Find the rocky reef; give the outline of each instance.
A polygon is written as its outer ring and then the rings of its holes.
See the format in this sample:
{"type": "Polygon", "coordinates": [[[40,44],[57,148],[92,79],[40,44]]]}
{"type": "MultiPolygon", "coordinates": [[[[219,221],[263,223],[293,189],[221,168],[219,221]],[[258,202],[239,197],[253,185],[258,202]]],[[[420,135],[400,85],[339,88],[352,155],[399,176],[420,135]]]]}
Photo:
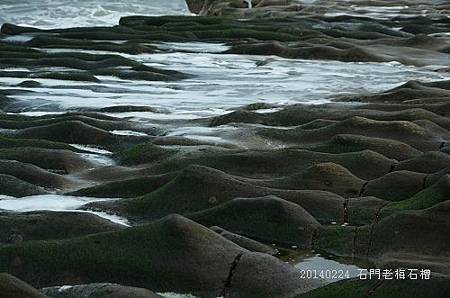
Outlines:
{"type": "Polygon", "coordinates": [[[189,294],[202,297],[443,297],[449,290],[450,266],[450,79],[449,5],[442,1],[347,1],[345,5],[334,1],[305,2],[282,0],[227,1],[187,0],[188,7],[196,16],[124,16],[117,26],[48,29],[2,24],[0,39],[0,270],[0,297],[167,297],[165,293],[189,294]],[[336,61],[344,63],[401,64],[440,79],[411,80],[393,87],[362,91],[344,90],[319,104],[255,102],[212,115],[179,120],[160,107],[132,104],[127,99],[147,93],[129,90],[129,97],[119,104],[93,104],[72,90],[96,94],[108,93],[108,100],[137,82],[139,87],[161,88],[179,82],[200,81],[195,75],[175,68],[169,63],[151,63],[152,57],[177,52],[205,52],[166,47],[170,44],[219,44],[228,46],[215,55],[257,56],[258,68],[277,60],[336,61]],[[325,280],[300,278],[302,264],[288,259],[300,251],[341,259],[364,268],[418,268],[431,270],[431,280],[368,280],[350,279],[330,284],[325,280]],[[213,138],[192,138],[172,133],[180,126],[214,132],[225,141],[215,142],[213,138]],[[399,7],[398,16],[378,17],[373,7],[399,7]],[[52,93],[68,87],[67,101],[57,101],[52,93]],[[106,86],[112,79],[119,91],[106,86]],[[362,7],[356,16],[350,7],[362,7]],[[428,11],[417,15],[426,6],[428,11]]]}

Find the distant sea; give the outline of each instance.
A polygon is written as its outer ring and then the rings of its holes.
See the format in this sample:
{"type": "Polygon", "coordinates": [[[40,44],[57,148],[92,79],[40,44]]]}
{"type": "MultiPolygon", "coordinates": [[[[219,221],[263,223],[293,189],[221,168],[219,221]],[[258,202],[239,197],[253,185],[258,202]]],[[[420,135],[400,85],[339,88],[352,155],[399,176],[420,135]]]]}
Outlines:
{"type": "Polygon", "coordinates": [[[0,0],[0,24],[7,22],[22,25],[36,26],[42,28],[56,28],[80,26],[102,26],[117,25],[121,16],[132,15],[173,15],[190,14],[184,0],[0,0]]]}

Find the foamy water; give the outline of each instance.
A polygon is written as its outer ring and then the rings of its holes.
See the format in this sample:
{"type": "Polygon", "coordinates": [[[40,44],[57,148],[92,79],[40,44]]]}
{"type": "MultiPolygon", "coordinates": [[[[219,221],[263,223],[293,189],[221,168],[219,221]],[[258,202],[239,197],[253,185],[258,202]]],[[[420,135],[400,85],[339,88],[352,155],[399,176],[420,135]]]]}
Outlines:
{"type": "MultiPolygon", "coordinates": [[[[272,56],[262,56],[223,54],[216,53],[228,49],[224,44],[194,43],[163,43],[162,48],[181,49],[193,52],[173,52],[157,54],[121,55],[154,67],[176,70],[192,75],[189,79],[172,82],[157,82],[125,80],[108,76],[97,76],[102,82],[75,82],[33,78],[42,85],[37,88],[28,88],[16,87],[25,79],[12,77],[0,78],[0,89],[21,89],[34,92],[14,95],[9,97],[30,102],[40,98],[40,106],[34,106],[24,113],[30,115],[38,115],[58,113],[66,109],[89,108],[100,108],[122,105],[150,106],[162,111],[162,113],[146,112],[108,113],[108,115],[127,118],[151,125],[165,125],[171,135],[183,136],[216,143],[222,141],[213,130],[210,135],[200,128],[197,134],[190,124],[186,127],[178,120],[188,120],[221,115],[241,106],[258,102],[280,105],[286,105],[299,103],[310,104],[329,103],[332,97],[344,93],[377,92],[395,87],[409,80],[431,81],[447,78],[448,74],[435,72],[429,69],[403,65],[399,63],[352,63],[328,60],[314,60],[288,59],[272,56]]],[[[117,134],[142,135],[142,133],[130,131],[113,131],[117,134]]],[[[96,160],[107,166],[108,159],[96,160]]],[[[52,52],[68,51],[54,48],[52,52]]]]}
{"type": "Polygon", "coordinates": [[[2,0],[0,3],[0,23],[6,22],[23,25],[34,26],[44,28],[58,28],[80,26],[106,26],[117,25],[120,17],[131,15],[171,15],[190,14],[184,0],[86,0],[2,0]]]}
{"type": "Polygon", "coordinates": [[[96,202],[109,200],[113,199],[103,199],[84,197],[66,196],[62,195],[50,194],[48,195],[37,195],[20,198],[15,198],[3,195],[0,195],[0,209],[11,211],[20,212],[43,211],[65,211],[91,213],[108,220],[116,223],[128,226],[128,221],[124,218],[114,215],[108,214],[104,212],[86,211],[77,210],[82,206],[91,202],[96,202]]]}
{"type": "MultiPolygon", "coordinates": [[[[103,81],[99,83],[70,82],[47,79],[32,79],[43,84],[38,88],[16,88],[35,92],[10,96],[17,99],[30,100],[36,98],[59,104],[62,109],[79,108],[83,107],[98,108],[119,105],[149,105],[169,113],[129,113],[121,115],[155,119],[190,119],[220,115],[233,108],[257,102],[263,102],[275,104],[291,104],[298,103],[317,104],[329,102],[330,97],[345,92],[375,92],[394,87],[411,79],[428,81],[442,79],[446,76],[426,69],[402,65],[398,63],[348,63],[336,61],[317,61],[261,56],[227,55],[212,53],[190,53],[177,52],[171,53],[133,56],[122,55],[156,67],[176,70],[193,75],[190,79],[174,82],[156,82],[124,80],[113,77],[99,77],[103,81]],[[269,62],[261,67],[256,64],[261,61],[269,62]]],[[[9,88],[25,80],[20,78],[1,78],[0,88],[9,88]]],[[[198,49],[201,45],[197,43],[191,50],[198,49]]],[[[211,44],[204,44],[205,49],[211,48],[211,44]]],[[[212,45],[217,48],[221,45],[212,45]]]]}
{"type": "MultiPolygon", "coordinates": [[[[123,80],[114,77],[98,76],[100,83],[84,83],[44,79],[34,79],[43,85],[39,88],[21,88],[35,92],[11,96],[17,99],[27,100],[42,99],[50,103],[59,105],[59,109],[41,106],[25,112],[29,115],[41,115],[47,113],[57,113],[64,109],[79,108],[100,108],[119,105],[148,105],[166,112],[162,113],[147,112],[110,114],[121,117],[131,117],[137,120],[151,122],[193,119],[221,115],[236,107],[257,102],[263,102],[280,105],[299,103],[316,104],[329,102],[329,97],[345,92],[375,92],[391,88],[412,79],[427,81],[442,79],[446,76],[421,68],[405,66],[398,63],[348,63],[336,61],[317,61],[261,56],[231,55],[217,54],[229,48],[223,44],[192,42],[188,43],[159,43],[155,45],[161,49],[169,49],[174,51],[168,53],[133,55],[119,54],[125,57],[139,61],[151,66],[176,70],[193,75],[190,79],[177,82],[155,82],[123,80]],[[188,52],[175,52],[179,50],[188,52]]],[[[121,16],[137,15],[189,14],[185,0],[23,0],[19,1],[3,0],[0,4],[0,23],[5,22],[49,28],[81,26],[116,25],[121,16]]],[[[366,13],[400,13],[408,7],[398,5],[389,7],[353,5],[349,7],[350,11],[369,11],[366,13]]],[[[0,88],[10,88],[25,80],[20,78],[0,78],[0,88]]],[[[22,42],[31,38],[26,36],[7,37],[12,42],[22,42]]],[[[72,51],[65,49],[46,49],[50,52],[72,51]]],[[[111,53],[98,51],[81,51],[91,53],[111,53]]],[[[308,3],[316,1],[302,1],[308,3]]]]}

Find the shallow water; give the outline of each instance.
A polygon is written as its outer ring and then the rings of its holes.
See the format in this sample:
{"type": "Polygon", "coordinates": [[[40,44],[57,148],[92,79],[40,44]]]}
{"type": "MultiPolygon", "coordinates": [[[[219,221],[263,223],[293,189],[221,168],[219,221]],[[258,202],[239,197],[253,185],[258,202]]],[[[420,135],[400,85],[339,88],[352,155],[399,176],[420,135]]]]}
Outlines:
{"type": "MultiPolygon", "coordinates": [[[[57,104],[57,108],[47,105],[35,106],[26,115],[40,115],[48,113],[59,112],[63,109],[86,108],[100,108],[121,105],[151,106],[163,112],[139,112],[107,114],[118,117],[130,117],[135,120],[154,125],[166,125],[171,135],[186,136],[205,140],[209,133],[192,133],[193,130],[178,121],[222,115],[237,107],[258,102],[282,105],[299,103],[318,104],[330,102],[331,97],[344,93],[375,92],[392,88],[412,79],[427,81],[442,79],[449,75],[434,72],[428,69],[402,65],[398,63],[350,63],[320,60],[316,61],[262,56],[227,55],[214,53],[228,48],[222,44],[194,43],[187,44],[165,43],[162,48],[179,49],[203,52],[199,53],[173,52],[160,54],[122,55],[156,67],[177,70],[194,76],[190,79],[174,82],[156,82],[124,80],[113,77],[99,76],[100,83],[62,81],[50,79],[34,79],[43,85],[38,88],[15,88],[34,92],[14,95],[10,97],[23,100],[43,99],[50,104],[57,104]],[[260,66],[256,65],[261,61],[266,61],[266,65],[260,66]],[[176,120],[176,126],[169,124],[176,120]]],[[[22,82],[23,78],[0,78],[0,88],[8,89],[22,82]]],[[[212,130],[211,140],[220,141],[212,130]]],[[[119,134],[136,134],[136,132],[115,132],[119,134]]]]}
{"type": "MultiPolygon", "coordinates": [[[[186,53],[175,53],[131,56],[126,56],[156,67],[178,70],[193,75],[193,78],[177,82],[156,82],[124,80],[112,77],[101,77],[102,83],[82,83],[61,81],[49,79],[34,79],[43,85],[39,88],[18,88],[35,92],[13,96],[18,99],[44,98],[52,102],[60,104],[62,108],[88,107],[99,108],[116,105],[147,105],[169,111],[186,119],[200,117],[213,116],[242,105],[258,102],[281,104],[303,103],[316,104],[329,102],[329,97],[344,92],[378,91],[394,87],[410,79],[430,81],[445,78],[444,74],[440,74],[421,68],[406,66],[396,63],[349,63],[334,61],[291,60],[275,57],[233,55],[186,53]],[[269,63],[263,66],[257,66],[256,62],[269,59],[269,63]]],[[[20,78],[1,78],[2,88],[9,88],[24,80],[20,78]]],[[[162,113],[150,113],[146,112],[141,114],[150,118],[171,118],[162,113]]]]}
{"type": "Polygon", "coordinates": [[[96,167],[109,166],[115,165],[116,164],[114,160],[106,155],[102,154],[95,153],[81,153],[80,156],[90,162],[96,167]]]}
{"type": "Polygon", "coordinates": [[[330,255],[324,255],[308,250],[303,250],[293,247],[293,250],[281,248],[279,258],[287,263],[292,265],[300,271],[300,278],[305,278],[314,279],[325,285],[331,283],[340,281],[344,279],[359,277],[361,269],[371,267],[370,263],[364,260],[348,258],[337,257],[330,255]]]}

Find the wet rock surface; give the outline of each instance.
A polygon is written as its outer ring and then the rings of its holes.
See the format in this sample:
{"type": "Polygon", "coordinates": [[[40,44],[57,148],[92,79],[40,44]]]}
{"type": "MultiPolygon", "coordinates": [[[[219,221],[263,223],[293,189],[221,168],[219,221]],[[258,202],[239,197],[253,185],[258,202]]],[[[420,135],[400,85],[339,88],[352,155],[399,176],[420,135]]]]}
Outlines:
{"type": "MultiPolygon", "coordinates": [[[[3,23],[0,39],[0,269],[39,289],[41,293],[8,274],[0,275],[0,292],[8,297],[158,297],[167,292],[190,294],[205,297],[388,297],[393,293],[425,293],[434,298],[448,291],[449,266],[450,124],[450,82],[445,72],[450,60],[448,5],[438,1],[348,1],[344,4],[327,1],[308,3],[280,0],[243,2],[187,0],[187,5],[196,16],[124,16],[116,26],[43,29],[3,23]],[[223,92],[220,79],[230,73],[213,73],[210,80],[216,84],[201,114],[187,110],[177,114],[167,108],[182,91],[189,96],[174,104],[181,106],[196,100],[204,86],[202,74],[193,67],[188,71],[170,60],[175,52],[193,56],[175,56],[178,63],[187,57],[218,55],[214,67],[227,66],[226,70],[249,67],[268,68],[266,75],[277,71],[271,66],[281,62],[293,63],[287,74],[306,71],[294,63],[341,63],[345,66],[367,64],[376,78],[378,65],[387,65],[408,79],[399,83],[387,77],[384,85],[343,90],[328,98],[319,91],[319,100],[312,106],[298,94],[298,100],[246,101],[233,100],[243,94],[233,93],[230,105],[214,106],[214,95],[223,92]],[[345,281],[321,288],[323,281],[299,278],[299,269],[284,262],[283,251],[291,249],[363,260],[382,268],[427,268],[433,271],[433,280],[416,284],[396,281],[345,281]],[[135,100],[161,88],[157,101],[135,100]],[[423,74],[424,81],[408,77],[409,68],[423,74]],[[231,64],[227,58],[244,59],[246,64],[231,64]]],[[[306,90],[316,88],[314,76],[306,90]]],[[[250,69],[237,77],[252,76],[250,69]]]]}

